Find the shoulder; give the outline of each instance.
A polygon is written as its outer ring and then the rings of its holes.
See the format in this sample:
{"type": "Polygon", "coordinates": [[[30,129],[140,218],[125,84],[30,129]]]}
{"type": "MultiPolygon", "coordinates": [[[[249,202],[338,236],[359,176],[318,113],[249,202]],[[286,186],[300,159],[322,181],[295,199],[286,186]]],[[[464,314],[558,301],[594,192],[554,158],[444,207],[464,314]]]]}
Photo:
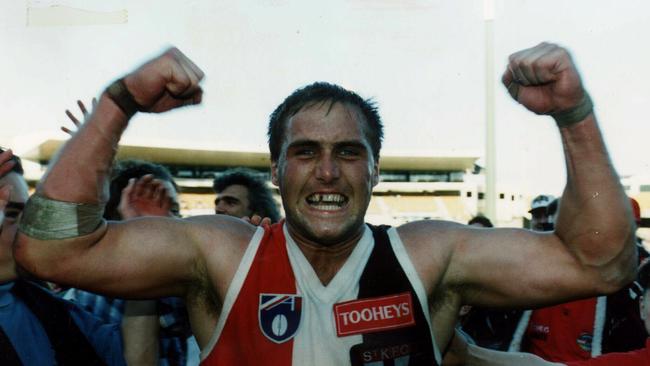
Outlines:
{"type": "Polygon", "coordinates": [[[458,242],[462,241],[468,226],[447,221],[433,220],[427,220],[408,223],[396,228],[398,234],[404,246],[428,293],[432,292],[434,288],[438,286],[448,268],[458,242]]]}
{"type": "Polygon", "coordinates": [[[398,234],[406,247],[426,249],[435,247],[435,249],[439,250],[460,240],[471,231],[469,226],[448,221],[436,220],[423,220],[421,221],[416,221],[402,225],[396,228],[398,234]]]}

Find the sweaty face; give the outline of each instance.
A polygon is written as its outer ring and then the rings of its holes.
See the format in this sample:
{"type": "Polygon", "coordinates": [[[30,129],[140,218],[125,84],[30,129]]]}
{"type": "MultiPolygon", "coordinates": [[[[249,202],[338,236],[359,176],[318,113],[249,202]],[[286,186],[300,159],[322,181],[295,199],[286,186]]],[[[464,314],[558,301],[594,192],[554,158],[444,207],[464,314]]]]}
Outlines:
{"type": "MultiPolygon", "coordinates": [[[[24,206],[28,198],[28,188],[26,183],[22,176],[14,172],[10,172],[0,180],[0,187],[7,185],[11,186],[12,189],[8,204],[4,210],[4,218],[0,227],[0,273],[7,273],[2,269],[13,268],[13,259],[11,246],[16,235],[18,225],[18,221],[21,217],[24,206]]],[[[4,282],[4,280],[12,280],[5,278],[0,278],[0,282],[4,282]]]]}
{"type": "Polygon", "coordinates": [[[364,217],[370,200],[372,188],[378,181],[378,164],[374,160],[368,140],[363,132],[365,121],[357,107],[339,103],[332,104],[327,102],[305,107],[287,121],[286,134],[278,161],[272,164],[273,183],[280,187],[288,228],[295,240],[323,246],[331,246],[358,239],[363,231],[364,217]]]}
{"type": "Polygon", "coordinates": [[[215,200],[215,212],[218,214],[223,214],[240,218],[245,217],[243,216],[249,217],[253,214],[249,208],[248,190],[246,186],[235,184],[227,187],[221,192],[217,193],[217,197],[215,200]]]}

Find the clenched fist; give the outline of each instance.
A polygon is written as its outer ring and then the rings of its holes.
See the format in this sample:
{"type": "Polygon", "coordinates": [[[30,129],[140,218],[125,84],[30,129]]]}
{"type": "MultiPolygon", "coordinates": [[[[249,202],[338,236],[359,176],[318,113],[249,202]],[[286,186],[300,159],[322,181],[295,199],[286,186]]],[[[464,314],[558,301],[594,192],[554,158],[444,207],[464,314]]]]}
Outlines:
{"type": "Polygon", "coordinates": [[[555,114],[569,110],[581,103],[585,94],[579,74],[567,50],[554,44],[542,43],[537,46],[514,53],[509,58],[509,64],[502,77],[502,81],[513,98],[532,112],[546,115],[555,114]]]}
{"type": "Polygon", "coordinates": [[[204,72],[177,48],[171,48],[159,56],[146,63],[122,79],[126,87],[141,110],[146,112],[161,113],[182,106],[200,103],[202,98],[202,90],[199,84],[204,76],[204,72]]]}

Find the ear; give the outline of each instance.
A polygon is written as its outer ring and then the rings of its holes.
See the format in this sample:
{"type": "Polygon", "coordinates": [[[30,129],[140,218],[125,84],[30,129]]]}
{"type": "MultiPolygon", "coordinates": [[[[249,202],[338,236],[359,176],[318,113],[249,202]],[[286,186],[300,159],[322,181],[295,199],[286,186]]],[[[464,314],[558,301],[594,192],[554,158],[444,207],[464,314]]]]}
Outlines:
{"type": "Polygon", "coordinates": [[[271,181],[275,186],[279,187],[278,165],[278,164],[277,160],[271,163],[271,181]]]}
{"type": "Polygon", "coordinates": [[[375,161],[373,165],[372,180],[372,186],[375,187],[379,182],[379,161],[375,161]]]}

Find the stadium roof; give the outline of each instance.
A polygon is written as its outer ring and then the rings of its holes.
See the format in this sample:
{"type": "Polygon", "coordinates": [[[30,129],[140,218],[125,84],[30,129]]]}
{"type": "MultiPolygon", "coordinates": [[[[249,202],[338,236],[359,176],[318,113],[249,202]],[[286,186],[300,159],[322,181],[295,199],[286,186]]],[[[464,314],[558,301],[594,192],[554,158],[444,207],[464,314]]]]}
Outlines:
{"type": "MultiPolygon", "coordinates": [[[[118,159],[125,159],[132,158],[145,160],[166,165],[196,166],[227,167],[243,166],[254,168],[268,168],[270,164],[268,152],[227,151],[183,148],[174,148],[132,145],[120,145],[117,155],[118,159]]],[[[381,155],[381,170],[435,171],[465,171],[473,168],[478,157],[474,156],[413,156],[381,155]]],[[[47,140],[36,147],[22,154],[22,158],[47,164],[59,148],[65,142],[61,140],[47,140]]]]}

